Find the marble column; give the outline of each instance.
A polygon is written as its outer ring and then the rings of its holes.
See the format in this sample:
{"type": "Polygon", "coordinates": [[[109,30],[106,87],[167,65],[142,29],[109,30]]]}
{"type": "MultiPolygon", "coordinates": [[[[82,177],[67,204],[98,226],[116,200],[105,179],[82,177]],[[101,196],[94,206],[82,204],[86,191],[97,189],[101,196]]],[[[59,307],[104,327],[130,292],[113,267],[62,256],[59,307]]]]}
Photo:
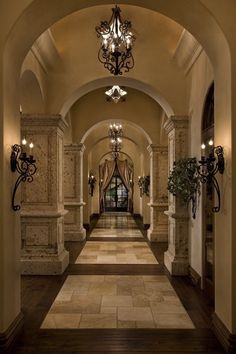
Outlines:
{"type": "Polygon", "coordinates": [[[23,115],[21,124],[22,130],[22,137],[26,138],[28,142],[33,141],[34,147],[32,152],[36,160],[37,170],[32,183],[23,183],[21,188],[22,196],[21,219],[21,237],[22,241],[21,258],[22,274],[60,274],[64,272],[69,262],[69,254],[64,247],[64,216],[66,212],[64,209],[63,174],[64,155],[63,150],[64,146],[63,141],[66,124],[60,115],[23,115]]]}
{"type": "Polygon", "coordinates": [[[150,219],[150,227],[147,234],[150,241],[159,242],[167,242],[168,236],[168,221],[166,216],[164,213],[168,206],[167,186],[168,168],[168,148],[165,146],[153,145],[149,145],[148,150],[150,154],[150,203],[148,204],[151,208],[150,219]]]}
{"type": "Polygon", "coordinates": [[[64,148],[65,163],[64,166],[64,203],[65,207],[68,211],[68,213],[65,217],[65,241],[83,241],[86,236],[86,231],[83,226],[83,207],[85,204],[83,201],[83,154],[86,147],[82,144],[73,144],[69,145],[65,145],[64,148]]]}
{"type": "MultiPolygon", "coordinates": [[[[172,275],[187,275],[188,273],[189,262],[188,255],[189,229],[188,220],[189,220],[188,211],[188,207],[181,202],[178,197],[175,197],[169,193],[169,206],[168,211],[165,212],[168,217],[168,249],[164,255],[164,264],[172,275]]],[[[173,167],[173,162],[188,156],[188,117],[184,116],[171,116],[165,123],[164,127],[168,135],[168,139],[169,159],[168,158],[169,172],[173,167]]]]}

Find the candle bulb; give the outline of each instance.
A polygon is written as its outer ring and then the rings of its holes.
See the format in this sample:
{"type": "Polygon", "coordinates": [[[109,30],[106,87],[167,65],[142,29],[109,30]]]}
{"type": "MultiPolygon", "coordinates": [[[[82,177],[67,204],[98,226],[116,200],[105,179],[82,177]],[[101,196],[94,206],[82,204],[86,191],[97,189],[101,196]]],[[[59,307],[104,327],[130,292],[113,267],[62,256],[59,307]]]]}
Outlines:
{"type": "Polygon", "coordinates": [[[24,147],[27,143],[27,141],[24,137],[22,140],[22,145],[24,145],[24,147]]]}

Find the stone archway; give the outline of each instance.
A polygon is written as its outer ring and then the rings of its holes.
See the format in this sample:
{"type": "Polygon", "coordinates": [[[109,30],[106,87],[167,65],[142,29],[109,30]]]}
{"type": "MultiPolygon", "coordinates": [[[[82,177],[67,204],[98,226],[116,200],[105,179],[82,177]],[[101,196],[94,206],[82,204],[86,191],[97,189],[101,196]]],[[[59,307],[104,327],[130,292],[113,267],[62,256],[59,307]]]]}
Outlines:
{"type": "MultiPolygon", "coordinates": [[[[5,48],[4,57],[4,74],[2,72],[4,93],[8,92],[10,78],[12,85],[11,92],[4,95],[2,114],[4,139],[2,153],[0,160],[1,164],[4,168],[1,173],[0,180],[2,186],[7,186],[7,190],[1,189],[1,215],[5,215],[1,225],[4,247],[4,254],[1,260],[3,264],[7,263],[7,259],[12,259],[13,264],[10,272],[9,268],[3,275],[2,280],[6,282],[5,294],[13,294],[9,296],[2,296],[1,310],[3,314],[0,331],[5,331],[20,311],[19,294],[19,272],[17,276],[14,269],[18,269],[17,262],[19,251],[15,245],[19,245],[19,235],[15,232],[19,219],[7,208],[11,187],[6,181],[13,181],[5,162],[8,158],[11,145],[19,140],[19,121],[17,121],[19,103],[17,85],[21,64],[26,53],[39,34],[60,18],[74,11],[78,10],[80,6],[77,1],[67,1],[65,5],[59,8],[56,1],[36,1],[32,2],[23,14],[23,8],[19,8],[19,13],[12,22],[13,29],[5,28],[5,33],[8,38],[5,48]],[[33,28],[31,32],[27,32],[26,23],[40,24],[37,28],[33,28]],[[41,17],[41,24],[37,20],[41,12],[46,15],[41,17]]],[[[193,34],[203,46],[208,54],[213,64],[215,76],[216,90],[216,138],[217,142],[229,148],[227,158],[230,165],[231,151],[231,114],[235,113],[236,107],[232,106],[231,99],[231,65],[228,45],[220,28],[208,8],[204,6],[202,2],[195,1],[192,8],[186,0],[182,0],[175,4],[171,1],[159,2],[153,6],[153,2],[138,1],[129,1],[130,4],[151,8],[162,13],[179,22],[193,34]],[[196,23],[196,17],[201,18],[201,22],[196,23]],[[223,137],[221,132],[224,128],[226,133],[223,137]],[[203,23],[208,26],[204,29],[203,23]]],[[[217,298],[216,305],[216,311],[229,329],[236,328],[235,319],[232,325],[232,297],[234,293],[229,270],[220,263],[216,269],[220,281],[216,284],[216,292],[224,290],[221,300],[217,298]],[[225,310],[225,303],[230,304],[225,310]]],[[[216,257],[220,257],[222,250],[229,256],[231,268],[232,266],[232,251],[230,247],[232,239],[231,220],[231,183],[230,178],[225,182],[229,184],[226,195],[227,211],[217,219],[218,234],[216,236],[216,257]],[[222,234],[227,236],[221,238],[222,234]],[[227,230],[224,229],[227,224],[227,230]]],[[[83,2],[84,6],[90,6],[95,5],[95,1],[89,3],[83,2]]],[[[101,4],[108,3],[101,0],[101,4]]],[[[236,87],[234,81],[232,87],[236,87]]],[[[9,6],[13,5],[9,1],[9,6]]]]}

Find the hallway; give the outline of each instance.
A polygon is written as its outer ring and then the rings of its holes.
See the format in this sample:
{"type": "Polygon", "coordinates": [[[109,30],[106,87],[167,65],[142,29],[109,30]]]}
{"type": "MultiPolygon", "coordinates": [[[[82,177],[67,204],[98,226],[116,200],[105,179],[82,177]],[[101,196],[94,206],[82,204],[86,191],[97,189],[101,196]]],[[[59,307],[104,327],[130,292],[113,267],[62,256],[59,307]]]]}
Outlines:
{"type": "Polygon", "coordinates": [[[70,265],[64,275],[55,277],[47,276],[22,276],[22,291],[23,307],[26,318],[26,329],[12,353],[80,353],[84,352],[89,353],[132,353],[138,352],[149,353],[166,352],[181,353],[185,351],[199,353],[209,352],[222,353],[221,348],[210,329],[210,317],[211,309],[200,292],[193,287],[187,278],[169,277],[163,266],[163,252],[166,248],[166,244],[158,244],[150,246],[146,240],[146,232],[138,227],[140,220],[135,221],[131,215],[114,213],[101,216],[83,246],[77,243],[67,243],[67,247],[70,251],[70,265]]]}

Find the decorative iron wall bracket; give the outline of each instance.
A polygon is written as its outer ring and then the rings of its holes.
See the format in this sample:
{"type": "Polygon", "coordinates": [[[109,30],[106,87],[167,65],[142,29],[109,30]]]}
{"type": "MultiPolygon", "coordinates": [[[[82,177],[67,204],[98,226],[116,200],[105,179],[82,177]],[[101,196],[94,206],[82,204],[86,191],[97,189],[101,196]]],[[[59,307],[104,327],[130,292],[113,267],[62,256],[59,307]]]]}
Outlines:
{"type": "Polygon", "coordinates": [[[15,203],[15,198],[16,192],[21,182],[26,182],[26,181],[30,183],[34,180],[32,176],[36,173],[37,168],[35,164],[36,160],[34,160],[32,155],[28,155],[24,152],[22,152],[22,148],[20,145],[16,144],[12,146],[12,150],[10,160],[11,171],[16,173],[16,170],[19,174],[14,187],[12,198],[12,208],[15,212],[16,211],[20,210],[21,206],[16,204],[15,203]]]}
{"type": "Polygon", "coordinates": [[[141,175],[138,180],[138,185],[140,189],[140,197],[142,197],[144,193],[145,194],[148,196],[149,196],[149,190],[150,180],[150,176],[145,176],[141,177],[141,175]]]}
{"type": "Polygon", "coordinates": [[[206,184],[208,190],[210,191],[212,187],[213,187],[216,192],[217,198],[217,204],[212,209],[213,212],[220,212],[221,202],[220,190],[218,182],[215,176],[218,172],[223,175],[225,166],[223,148],[222,146],[217,146],[212,149],[208,156],[202,156],[201,160],[199,161],[199,165],[197,169],[198,174],[200,178],[200,182],[203,184],[206,184]]]}
{"type": "Polygon", "coordinates": [[[96,179],[94,175],[90,173],[88,180],[89,189],[89,193],[91,196],[92,198],[93,196],[94,190],[96,182],[96,179]]]}

